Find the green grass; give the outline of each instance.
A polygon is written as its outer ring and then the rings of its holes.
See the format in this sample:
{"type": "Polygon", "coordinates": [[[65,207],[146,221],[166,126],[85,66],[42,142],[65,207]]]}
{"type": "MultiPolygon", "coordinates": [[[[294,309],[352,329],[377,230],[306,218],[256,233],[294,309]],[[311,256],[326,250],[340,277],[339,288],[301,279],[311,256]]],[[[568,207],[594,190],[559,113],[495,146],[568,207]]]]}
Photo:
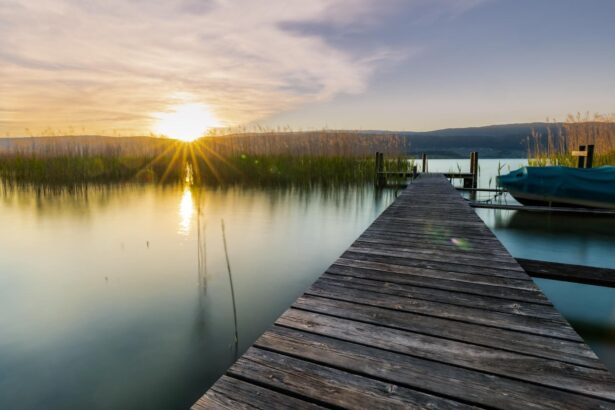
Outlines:
{"type": "MultiPolygon", "coordinates": [[[[529,166],[547,166],[556,165],[570,167],[577,167],[578,163],[578,157],[575,157],[568,153],[552,153],[548,154],[544,153],[536,157],[529,159],[529,166]]],[[[594,154],[592,167],[598,167],[606,165],[615,165],[615,151],[609,151],[611,152],[595,153],[594,154]]]]}
{"type": "MultiPolygon", "coordinates": [[[[295,157],[280,155],[269,156],[261,155],[243,155],[226,158],[223,160],[215,158],[190,160],[159,160],[152,164],[154,159],[150,157],[77,157],[67,156],[48,158],[36,158],[20,157],[0,158],[0,178],[17,182],[54,183],[152,182],[161,183],[183,182],[191,170],[193,182],[209,185],[244,184],[251,185],[323,184],[361,183],[371,181],[375,178],[375,160],[370,158],[334,157],[295,157]]],[[[397,159],[387,160],[385,165],[387,170],[408,170],[409,166],[404,161],[399,164],[397,159]]]]}
{"type": "Polygon", "coordinates": [[[376,150],[388,152],[385,171],[408,171],[412,165],[401,155],[393,155],[399,148],[395,139],[378,139],[380,145],[373,147],[366,143],[371,141],[363,136],[346,136],[335,139],[336,135],[316,136],[289,145],[289,139],[279,136],[262,139],[251,136],[232,141],[221,139],[204,139],[190,144],[166,140],[165,144],[158,144],[155,149],[131,150],[129,154],[123,154],[121,148],[89,149],[77,149],[71,144],[69,150],[59,150],[56,146],[19,151],[0,155],[0,176],[4,181],[26,183],[61,184],[135,182],[172,183],[185,181],[188,175],[195,183],[210,185],[244,184],[249,185],[332,185],[365,183],[375,180],[375,162],[374,155],[376,150]],[[366,155],[372,148],[374,154],[366,155]]]}
{"type": "Polygon", "coordinates": [[[4,179],[15,181],[52,183],[71,182],[77,183],[84,182],[117,182],[131,179],[135,177],[139,169],[147,164],[148,159],[144,158],[92,156],[69,156],[65,156],[43,158],[14,156],[0,158],[0,176],[4,179]]]}

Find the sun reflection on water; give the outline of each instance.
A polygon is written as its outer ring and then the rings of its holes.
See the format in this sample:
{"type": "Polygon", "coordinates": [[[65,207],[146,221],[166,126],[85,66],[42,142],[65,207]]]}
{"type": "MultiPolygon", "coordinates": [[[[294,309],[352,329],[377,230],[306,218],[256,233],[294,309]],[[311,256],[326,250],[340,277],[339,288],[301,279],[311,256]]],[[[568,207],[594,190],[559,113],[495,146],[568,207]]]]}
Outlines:
{"type": "Polygon", "coordinates": [[[192,192],[189,186],[186,186],[184,189],[181,200],[179,206],[179,218],[180,216],[178,233],[185,236],[189,235],[191,226],[192,219],[194,212],[194,204],[192,192]]]}

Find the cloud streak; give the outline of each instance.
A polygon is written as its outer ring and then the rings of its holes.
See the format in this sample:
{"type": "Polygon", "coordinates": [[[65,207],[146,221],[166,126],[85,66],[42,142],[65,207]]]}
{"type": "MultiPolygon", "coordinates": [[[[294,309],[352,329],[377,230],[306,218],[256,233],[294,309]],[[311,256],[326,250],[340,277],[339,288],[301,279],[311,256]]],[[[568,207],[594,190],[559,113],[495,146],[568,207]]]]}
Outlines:
{"type": "MultiPolygon", "coordinates": [[[[337,47],[317,32],[303,33],[287,28],[294,25],[313,24],[326,26],[330,30],[360,30],[364,27],[384,24],[387,15],[403,5],[413,4],[419,13],[434,13],[433,8],[424,1],[411,2],[366,0],[309,0],[264,1],[242,0],[127,1],[113,0],[102,1],[62,0],[10,1],[0,4],[0,133],[22,134],[25,126],[37,131],[47,127],[61,129],[70,126],[94,132],[109,132],[112,128],[125,133],[147,133],[155,119],[153,113],[163,111],[170,105],[185,101],[206,103],[220,119],[230,126],[250,122],[309,103],[327,100],[341,93],[362,93],[373,73],[381,64],[403,58],[408,51],[390,49],[386,44],[352,51],[337,47]]],[[[458,1],[440,1],[435,7],[453,12],[459,8],[458,1]]]]}

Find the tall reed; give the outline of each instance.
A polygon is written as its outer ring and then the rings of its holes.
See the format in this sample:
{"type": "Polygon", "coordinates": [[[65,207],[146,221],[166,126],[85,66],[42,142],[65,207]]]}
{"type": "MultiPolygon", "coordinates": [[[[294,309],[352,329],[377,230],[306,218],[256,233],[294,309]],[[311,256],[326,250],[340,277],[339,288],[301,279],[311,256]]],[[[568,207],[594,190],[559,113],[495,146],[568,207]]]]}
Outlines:
{"type": "Polygon", "coordinates": [[[207,184],[242,184],[259,185],[282,184],[323,184],[358,183],[374,180],[375,171],[374,155],[376,151],[384,152],[388,159],[385,163],[385,171],[407,171],[410,163],[406,160],[407,142],[405,138],[387,134],[368,135],[363,133],[322,131],[302,133],[287,132],[206,137],[190,143],[161,138],[139,137],[59,137],[11,139],[8,144],[0,142],[0,177],[5,180],[31,182],[56,183],[113,182],[129,181],[144,182],[166,182],[183,181],[188,168],[195,182],[207,184]]]}
{"type": "Polygon", "coordinates": [[[578,150],[580,145],[595,145],[593,166],[610,165],[615,165],[615,114],[605,115],[600,114],[588,115],[577,114],[568,116],[563,124],[554,123],[548,127],[546,134],[541,134],[534,131],[528,139],[528,156],[530,165],[537,166],[559,165],[573,167],[577,166],[577,157],[572,156],[572,151],[578,150]]]}

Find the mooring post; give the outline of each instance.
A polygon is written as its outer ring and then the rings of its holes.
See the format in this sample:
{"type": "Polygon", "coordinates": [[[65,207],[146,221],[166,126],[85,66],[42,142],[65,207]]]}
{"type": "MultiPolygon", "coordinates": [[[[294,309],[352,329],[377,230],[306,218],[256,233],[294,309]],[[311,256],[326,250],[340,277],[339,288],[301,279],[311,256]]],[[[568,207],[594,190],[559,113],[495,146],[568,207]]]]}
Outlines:
{"type": "Polygon", "coordinates": [[[594,145],[592,144],[587,146],[587,155],[585,158],[585,168],[592,168],[593,162],[594,149],[594,145]]]}
{"type": "Polygon", "coordinates": [[[478,161],[478,152],[472,152],[473,156],[472,161],[473,164],[472,169],[472,188],[476,189],[478,186],[478,172],[479,168],[478,161]]]}
{"type": "Polygon", "coordinates": [[[422,172],[424,173],[428,172],[428,168],[427,155],[428,154],[424,153],[422,155],[422,172]]]}
{"type": "MultiPolygon", "coordinates": [[[[470,178],[463,177],[462,179],[464,188],[472,188],[473,186],[473,178],[474,177],[470,178]]],[[[470,174],[474,176],[474,152],[470,152],[470,174]]]]}
{"type": "Polygon", "coordinates": [[[585,168],[586,148],[586,146],[584,145],[580,145],[579,147],[578,164],[578,168],[585,168]]]}

